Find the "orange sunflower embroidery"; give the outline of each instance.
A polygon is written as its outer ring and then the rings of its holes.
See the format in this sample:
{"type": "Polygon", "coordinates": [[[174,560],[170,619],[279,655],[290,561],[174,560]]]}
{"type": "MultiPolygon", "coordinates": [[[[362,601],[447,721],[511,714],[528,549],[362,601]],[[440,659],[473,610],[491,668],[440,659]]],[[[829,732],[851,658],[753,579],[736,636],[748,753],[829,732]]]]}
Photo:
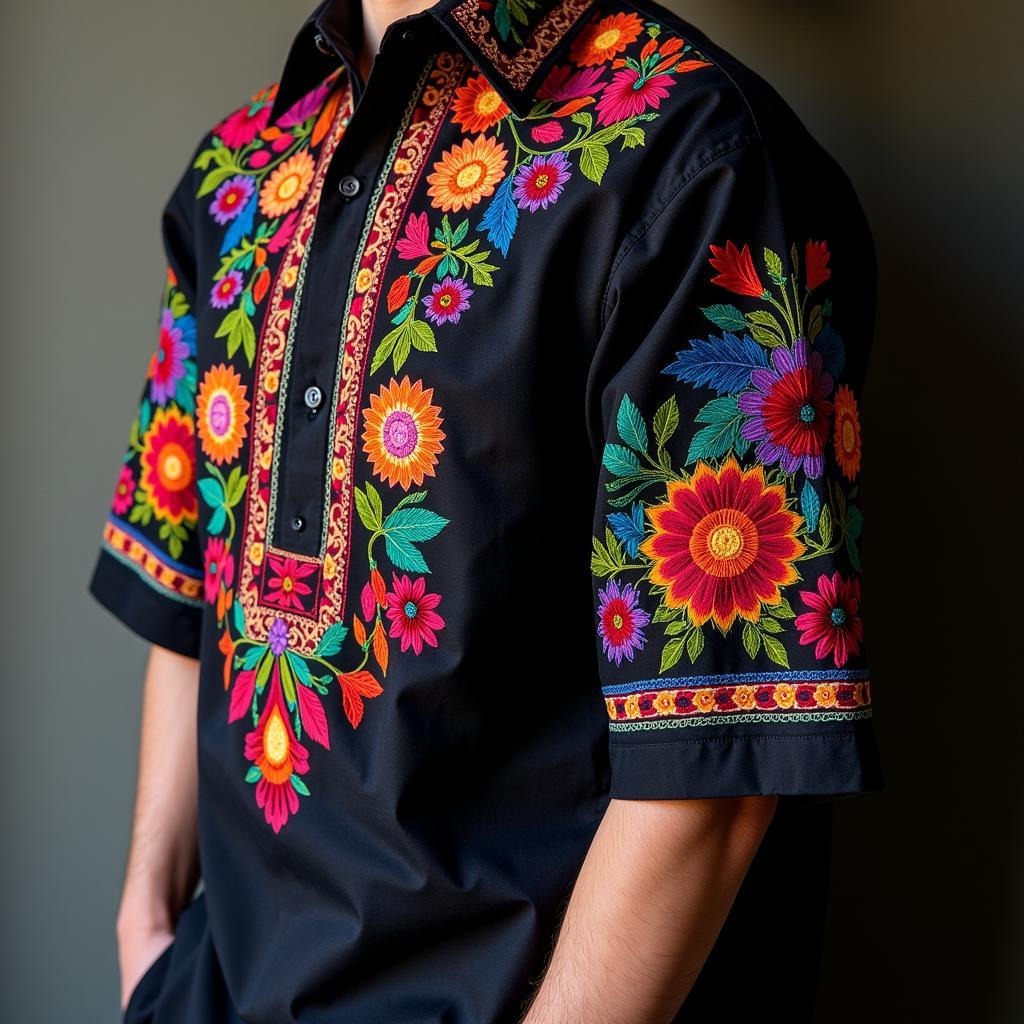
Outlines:
{"type": "Polygon", "coordinates": [[[483,75],[477,75],[457,90],[454,99],[452,120],[466,132],[483,132],[492,127],[509,113],[509,108],[498,93],[483,75]]]}
{"type": "Polygon", "coordinates": [[[693,623],[699,626],[711,619],[724,633],[739,616],[751,622],[760,619],[762,606],[778,604],[782,597],[780,588],[799,579],[793,563],[807,548],[795,535],[801,517],[787,508],[785,489],[780,485],[766,485],[763,466],[743,470],[731,456],[718,471],[701,461],[689,482],[670,482],[665,503],[646,509],[655,531],[639,548],[654,561],[650,579],[657,585],[667,588],[664,601],[671,608],[685,607],[693,623]]]}
{"type": "Polygon", "coordinates": [[[195,485],[194,425],[191,417],[174,407],[157,408],[144,437],[141,458],[141,474],[139,484],[156,516],[174,525],[187,521],[195,522],[199,510],[195,485]]]}
{"type": "Polygon", "coordinates": [[[572,45],[570,52],[570,59],[579,66],[588,66],[601,64],[611,59],[624,50],[638,38],[643,29],[643,22],[637,14],[617,13],[606,17],[584,28],[572,45]]]}
{"type": "Polygon", "coordinates": [[[203,451],[218,465],[236,459],[247,431],[249,403],[245,396],[247,387],[241,383],[241,377],[229,365],[221,364],[208,369],[199,387],[196,402],[197,428],[203,451]]]}
{"type": "Polygon", "coordinates": [[[838,463],[843,473],[850,481],[854,480],[859,472],[861,463],[861,429],[858,406],[853,392],[845,385],[840,385],[835,394],[834,407],[835,422],[834,435],[834,446],[838,463]]]}
{"type": "Polygon", "coordinates": [[[441,442],[446,436],[439,428],[442,421],[440,408],[430,404],[434,389],[424,389],[421,381],[411,383],[406,375],[399,384],[393,377],[388,385],[381,387],[379,394],[370,396],[370,407],[364,410],[363,450],[367,453],[375,474],[390,485],[398,484],[407,491],[412,484],[420,485],[425,476],[433,476],[438,454],[443,450],[441,442]]]}
{"type": "Polygon", "coordinates": [[[432,205],[446,212],[470,208],[483,198],[492,194],[503,177],[507,161],[507,151],[504,145],[480,134],[473,140],[468,139],[446,152],[440,161],[434,163],[434,172],[427,178],[432,205]]]}
{"type": "Polygon", "coordinates": [[[264,216],[270,218],[284,215],[298,206],[307,193],[314,175],[314,163],[309,153],[304,150],[295,154],[275,169],[264,183],[260,191],[259,207],[264,216]]]}

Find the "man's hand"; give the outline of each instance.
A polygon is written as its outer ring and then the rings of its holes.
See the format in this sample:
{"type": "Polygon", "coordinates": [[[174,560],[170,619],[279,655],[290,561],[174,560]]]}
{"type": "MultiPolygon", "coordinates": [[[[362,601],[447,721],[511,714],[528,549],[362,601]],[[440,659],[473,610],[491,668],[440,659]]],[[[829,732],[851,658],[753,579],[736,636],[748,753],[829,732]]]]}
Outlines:
{"type": "Polygon", "coordinates": [[[192,897],[199,875],[197,836],[197,764],[196,727],[199,675],[199,662],[154,645],[151,649],[145,678],[138,775],[131,845],[117,921],[117,935],[121,976],[121,1008],[123,1012],[138,981],[173,939],[176,918],[192,897]]]}
{"type": "Polygon", "coordinates": [[[666,1024],[678,1012],[716,939],[776,807],[776,796],[685,800],[611,800],[576,881],[545,976],[522,1024],[666,1024]]]}

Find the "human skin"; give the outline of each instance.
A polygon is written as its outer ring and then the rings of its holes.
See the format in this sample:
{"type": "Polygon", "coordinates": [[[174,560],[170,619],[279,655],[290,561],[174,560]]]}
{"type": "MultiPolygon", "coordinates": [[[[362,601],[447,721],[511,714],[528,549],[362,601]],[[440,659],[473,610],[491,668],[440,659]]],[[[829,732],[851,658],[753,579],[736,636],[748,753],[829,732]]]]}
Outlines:
{"type": "MultiPolygon", "coordinates": [[[[709,953],[774,812],[776,796],[688,800],[611,800],[584,860],[542,978],[521,1024],[666,1024],[679,1009],[709,953]],[[640,900],[630,878],[665,879],[651,889],[657,897],[640,900]]],[[[198,879],[196,726],[200,663],[153,645],[146,670],[137,791],[129,856],[117,923],[123,1010],[137,981],[172,940],[176,918],[191,897],[198,879]]],[[[394,21],[426,9],[433,0],[363,0],[363,37],[356,62],[365,81],[386,28],[394,21]]]]}

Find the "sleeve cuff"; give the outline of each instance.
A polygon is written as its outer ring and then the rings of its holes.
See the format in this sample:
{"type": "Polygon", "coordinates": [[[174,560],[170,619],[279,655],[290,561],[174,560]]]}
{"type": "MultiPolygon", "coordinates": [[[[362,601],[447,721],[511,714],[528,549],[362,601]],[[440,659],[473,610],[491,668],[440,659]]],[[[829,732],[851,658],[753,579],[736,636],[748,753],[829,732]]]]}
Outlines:
{"type": "Polygon", "coordinates": [[[884,788],[884,781],[876,738],[870,718],[862,718],[832,730],[804,730],[781,733],[779,728],[655,742],[610,738],[611,797],[623,799],[677,799],[769,795],[827,798],[884,788]]]}
{"type": "Polygon", "coordinates": [[[201,599],[164,589],[159,583],[117,558],[105,546],[100,549],[87,589],[99,602],[132,631],[145,640],[183,655],[198,659],[199,653],[203,607],[201,599]]]}

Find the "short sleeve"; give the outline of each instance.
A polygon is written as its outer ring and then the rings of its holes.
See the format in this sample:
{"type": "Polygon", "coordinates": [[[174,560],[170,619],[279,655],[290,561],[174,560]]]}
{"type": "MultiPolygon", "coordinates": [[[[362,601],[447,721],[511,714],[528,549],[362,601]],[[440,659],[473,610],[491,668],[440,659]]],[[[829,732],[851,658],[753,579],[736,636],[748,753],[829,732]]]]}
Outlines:
{"type": "Polygon", "coordinates": [[[154,338],[148,349],[148,361],[121,463],[113,468],[113,495],[103,525],[88,591],[133,631],[146,640],[185,655],[198,658],[203,601],[204,567],[198,536],[198,493],[196,481],[195,403],[196,385],[195,263],[191,219],[191,199],[186,175],[181,179],[164,207],[161,224],[167,266],[154,338]]]}
{"type": "Polygon", "coordinates": [[[760,140],[708,161],[626,240],[609,277],[603,328],[589,380],[591,441],[601,459],[592,553],[594,617],[601,686],[608,717],[612,797],[662,799],[775,794],[816,799],[881,787],[862,612],[861,391],[874,316],[876,272],[873,244],[854,191],[840,169],[825,153],[774,155],[760,140]]]}

